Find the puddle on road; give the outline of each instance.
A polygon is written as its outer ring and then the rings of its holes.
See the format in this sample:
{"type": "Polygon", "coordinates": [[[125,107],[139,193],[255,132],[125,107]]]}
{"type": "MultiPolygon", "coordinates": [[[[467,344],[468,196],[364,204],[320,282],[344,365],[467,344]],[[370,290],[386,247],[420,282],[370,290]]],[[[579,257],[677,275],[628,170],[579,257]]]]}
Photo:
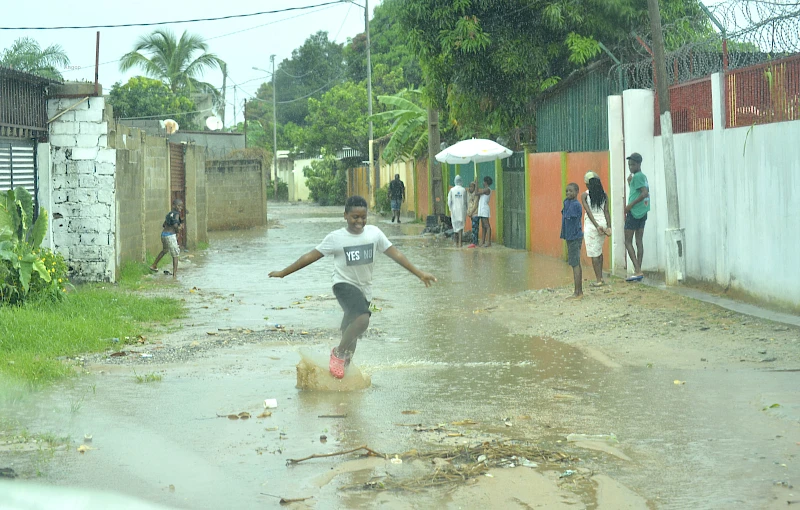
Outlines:
{"type": "MultiPolygon", "coordinates": [[[[12,406],[11,414],[33,430],[78,438],[92,432],[98,449],[81,456],[71,450],[56,459],[45,476],[46,483],[103,488],[182,508],[218,508],[276,502],[266,494],[316,498],[299,504],[301,508],[406,508],[421,501],[420,507],[456,508],[492,495],[502,499],[521,486],[532,488],[523,500],[532,507],[551,497],[590,507],[581,496],[553,488],[553,474],[506,470],[496,479],[482,479],[475,491],[452,497],[439,493],[414,496],[370,492],[340,494],[338,487],[373,477],[385,467],[363,466],[314,489],[319,476],[353,460],[333,457],[287,468],[286,459],[368,445],[386,452],[468,443],[484,436],[530,439],[580,456],[584,466],[614,476],[613,491],[624,492],[620,482],[664,508],[751,508],[764,501],[765,488],[796,473],[790,452],[769,438],[779,434],[800,442],[793,430],[783,431],[767,412],[743,423],[742,410],[764,405],[757,391],[781,396],[796,387],[794,374],[768,377],[750,373],[676,372],[651,368],[611,368],[576,348],[497,327],[484,310],[488,296],[570,283],[572,274],[564,262],[504,248],[458,250],[429,238],[407,237],[411,226],[379,225],[416,266],[435,273],[440,282],[429,289],[386,257],[378,257],[375,270],[375,306],[369,332],[359,343],[356,359],[367,383],[361,391],[297,391],[299,348],[324,353],[337,344],[341,312],[330,291],[330,263],[324,259],[283,280],[267,279],[268,271],[284,267],[317,244],[341,219],[341,211],[319,209],[312,212],[331,221],[292,217],[301,208],[272,206],[284,228],[211,234],[211,247],[180,275],[184,292],[197,286],[208,299],[187,319],[198,324],[198,342],[209,341],[205,330],[240,326],[258,330],[274,323],[297,330],[328,329],[331,334],[236,346],[165,369],[161,383],[135,384],[131,367],[110,367],[105,375],[81,378],[12,406]],[[568,434],[617,434],[613,453],[580,448],[564,440],[568,434]],[[231,421],[215,415],[246,411],[258,416],[265,398],[278,398],[278,406],[269,418],[231,421]],[[430,431],[439,424],[449,424],[445,432],[430,431]],[[688,381],[675,387],[673,379],[688,381]],[[162,489],[174,484],[174,493],[162,489]]],[[[535,322],[537,310],[530,309],[530,320],[535,322]]]]}
{"type": "Polygon", "coordinates": [[[331,391],[344,392],[362,390],[368,388],[371,384],[371,379],[369,375],[364,374],[356,364],[352,363],[346,368],[345,375],[342,379],[336,379],[330,373],[328,366],[328,358],[325,354],[301,348],[299,352],[301,359],[296,366],[297,374],[297,388],[304,391],[331,391]]]}

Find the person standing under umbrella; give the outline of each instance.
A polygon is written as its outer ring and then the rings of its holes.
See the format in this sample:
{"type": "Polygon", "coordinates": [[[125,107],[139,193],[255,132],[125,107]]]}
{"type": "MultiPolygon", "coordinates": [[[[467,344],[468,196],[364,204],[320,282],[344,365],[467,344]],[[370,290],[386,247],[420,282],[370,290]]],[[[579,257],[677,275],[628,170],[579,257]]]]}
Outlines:
{"type": "Polygon", "coordinates": [[[466,191],[462,184],[462,176],[456,175],[454,179],[455,186],[449,190],[448,197],[448,206],[450,210],[455,242],[457,247],[461,249],[463,235],[465,224],[467,208],[467,196],[466,191]]]}
{"type": "Polygon", "coordinates": [[[490,217],[490,211],[489,202],[491,191],[490,187],[494,180],[489,176],[485,176],[483,180],[484,187],[476,191],[476,193],[479,197],[478,216],[480,220],[483,232],[482,239],[482,247],[491,247],[491,239],[492,233],[489,219],[490,217]]]}

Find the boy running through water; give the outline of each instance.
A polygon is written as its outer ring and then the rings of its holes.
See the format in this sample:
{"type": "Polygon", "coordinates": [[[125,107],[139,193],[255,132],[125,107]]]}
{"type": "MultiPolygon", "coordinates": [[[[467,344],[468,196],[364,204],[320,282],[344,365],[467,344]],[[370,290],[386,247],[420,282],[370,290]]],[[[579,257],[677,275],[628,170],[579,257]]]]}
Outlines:
{"type": "Polygon", "coordinates": [[[365,198],[358,196],[350,196],[345,203],[344,218],[347,222],[347,227],[336,230],[327,235],[319,245],[282,270],[269,272],[269,277],[282,278],[299,270],[315,262],[324,256],[332,256],[334,265],[333,282],[333,292],[344,312],[344,316],[341,324],[342,338],[339,346],[332,349],[330,357],[329,370],[334,377],[341,379],[355,351],[358,339],[368,328],[371,314],[369,307],[372,296],[371,288],[375,253],[382,252],[420,279],[428,287],[437,280],[434,276],[415,267],[386,237],[378,227],[366,224],[367,216],[367,204],[365,198]]]}
{"type": "Polygon", "coordinates": [[[180,199],[175,199],[172,204],[173,208],[166,216],[165,220],[162,225],[163,230],[161,235],[162,245],[162,249],[149,269],[154,272],[158,271],[158,264],[163,257],[169,252],[171,256],[173,265],[173,279],[177,279],[178,259],[180,254],[180,250],[177,239],[177,234],[183,227],[180,214],[183,210],[183,201],[180,199]]]}

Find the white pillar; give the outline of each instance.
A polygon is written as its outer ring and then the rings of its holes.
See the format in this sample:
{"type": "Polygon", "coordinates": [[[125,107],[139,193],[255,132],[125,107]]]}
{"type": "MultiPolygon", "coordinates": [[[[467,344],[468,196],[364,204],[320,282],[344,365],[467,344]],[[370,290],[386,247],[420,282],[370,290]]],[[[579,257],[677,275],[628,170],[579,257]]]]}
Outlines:
{"type": "Polygon", "coordinates": [[[626,165],[624,149],[623,121],[622,96],[616,95],[607,97],[608,105],[609,176],[608,180],[610,203],[612,236],[611,243],[611,272],[615,274],[625,274],[626,258],[624,240],[624,217],[626,177],[626,165]]]}
{"type": "MultiPolygon", "coordinates": [[[[724,75],[716,73],[711,75],[712,110],[713,126],[714,159],[719,165],[714,173],[716,180],[715,190],[723,196],[728,196],[727,183],[727,154],[724,148],[724,135],[727,123],[725,104],[724,75]]],[[[721,214],[719,218],[719,227],[715,232],[717,248],[716,252],[715,277],[717,283],[726,288],[730,283],[730,274],[727,255],[728,249],[728,214],[721,214]]]]}
{"type": "MultiPolygon", "coordinates": [[[[648,177],[650,187],[651,205],[654,200],[653,185],[656,180],[655,175],[657,169],[654,144],[655,100],[655,94],[653,90],[635,89],[623,91],[624,152],[626,156],[636,151],[643,157],[642,170],[648,177]]],[[[656,211],[654,206],[649,215],[644,237],[644,253],[643,268],[657,268],[659,259],[658,252],[659,243],[656,237],[661,238],[663,229],[654,230],[657,222],[652,221],[652,213],[656,211]]],[[[628,274],[633,274],[633,264],[626,264],[628,274]]],[[[626,194],[625,203],[627,203],[627,180],[625,186],[626,194]]],[[[627,160],[626,163],[626,178],[627,176],[627,160]]]]}
{"type": "Polygon", "coordinates": [[[37,199],[39,207],[43,207],[47,210],[48,218],[46,234],[42,244],[42,248],[54,249],[53,238],[53,224],[52,173],[51,147],[49,143],[38,143],[36,148],[37,182],[37,199]]]}

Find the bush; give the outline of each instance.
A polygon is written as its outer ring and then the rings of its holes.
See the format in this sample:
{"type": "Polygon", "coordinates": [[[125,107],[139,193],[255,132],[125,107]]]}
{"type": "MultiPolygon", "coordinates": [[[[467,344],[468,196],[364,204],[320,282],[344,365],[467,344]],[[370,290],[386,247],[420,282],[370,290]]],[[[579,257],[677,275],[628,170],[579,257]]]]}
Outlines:
{"type": "Polygon", "coordinates": [[[277,195],[273,185],[268,185],[267,190],[267,199],[282,202],[288,201],[289,197],[288,188],[288,184],[278,179],[277,186],[277,195]]]}
{"type": "Polygon", "coordinates": [[[64,292],[67,281],[67,267],[62,256],[40,246],[47,228],[47,210],[40,208],[38,218],[33,222],[34,207],[32,198],[29,192],[22,187],[4,192],[0,192],[0,304],[20,304],[30,300],[59,300],[64,292]]]}
{"type": "Polygon", "coordinates": [[[389,191],[388,193],[389,185],[387,184],[380,188],[376,192],[376,209],[378,213],[388,213],[391,209],[391,202],[389,198],[389,191]]]}
{"type": "Polygon", "coordinates": [[[315,201],[320,205],[344,205],[347,197],[347,183],[346,170],[341,163],[331,156],[326,156],[324,159],[312,161],[309,167],[304,167],[304,174],[307,179],[307,183],[310,193],[310,198],[315,201]]]}

